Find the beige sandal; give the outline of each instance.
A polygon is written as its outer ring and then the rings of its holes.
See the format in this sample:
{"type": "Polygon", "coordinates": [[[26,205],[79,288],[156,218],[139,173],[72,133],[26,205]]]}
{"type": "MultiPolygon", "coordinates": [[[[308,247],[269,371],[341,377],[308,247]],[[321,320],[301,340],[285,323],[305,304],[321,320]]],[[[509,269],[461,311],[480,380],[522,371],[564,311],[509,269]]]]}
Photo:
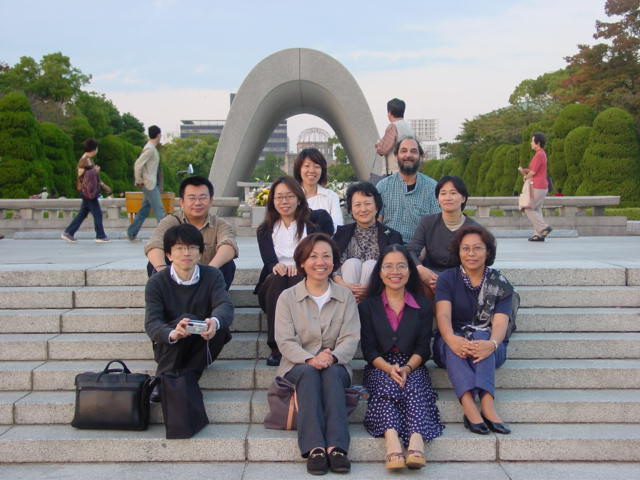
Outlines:
{"type": "Polygon", "coordinates": [[[406,460],[406,464],[408,468],[413,469],[420,469],[426,466],[426,461],[423,452],[419,450],[408,450],[407,452],[408,454],[406,460]]]}
{"type": "Polygon", "coordinates": [[[406,464],[405,458],[402,452],[393,452],[386,455],[385,460],[386,460],[385,467],[386,469],[395,470],[401,469],[405,468],[406,464]]]}

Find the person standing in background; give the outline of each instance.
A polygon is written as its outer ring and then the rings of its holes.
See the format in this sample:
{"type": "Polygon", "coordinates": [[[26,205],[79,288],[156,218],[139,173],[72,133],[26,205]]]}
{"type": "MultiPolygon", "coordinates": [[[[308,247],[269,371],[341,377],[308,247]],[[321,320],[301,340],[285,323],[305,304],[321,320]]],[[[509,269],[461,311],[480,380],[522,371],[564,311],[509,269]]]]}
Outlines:
{"type": "Polygon", "coordinates": [[[385,157],[386,164],[385,165],[386,173],[393,173],[398,171],[398,167],[395,154],[394,149],[398,141],[405,137],[415,137],[414,133],[409,123],[404,120],[404,115],[406,106],[405,102],[396,98],[392,98],[387,104],[387,115],[390,123],[387,127],[383,136],[375,145],[377,154],[385,157]]]}
{"type": "Polygon", "coordinates": [[[532,241],[545,241],[546,236],[553,230],[551,226],[545,222],[542,213],[542,206],[549,187],[547,175],[547,157],[544,148],[546,141],[545,135],[539,131],[533,134],[531,141],[531,147],[535,153],[530,163],[528,168],[519,167],[518,170],[523,176],[524,181],[531,181],[532,189],[532,207],[524,210],[534,229],[534,234],[527,240],[532,241]]]}
{"type": "Polygon", "coordinates": [[[161,130],[157,125],[151,125],[148,130],[149,139],[145,145],[142,152],[134,164],[134,168],[135,184],[143,189],[144,197],[142,205],[128,229],[126,234],[128,241],[136,241],[138,233],[144,221],[148,216],[152,208],[154,210],[156,218],[159,223],[165,215],[160,194],[160,188],[162,181],[161,176],[160,157],[157,148],[160,143],[161,137],[161,130]]]}

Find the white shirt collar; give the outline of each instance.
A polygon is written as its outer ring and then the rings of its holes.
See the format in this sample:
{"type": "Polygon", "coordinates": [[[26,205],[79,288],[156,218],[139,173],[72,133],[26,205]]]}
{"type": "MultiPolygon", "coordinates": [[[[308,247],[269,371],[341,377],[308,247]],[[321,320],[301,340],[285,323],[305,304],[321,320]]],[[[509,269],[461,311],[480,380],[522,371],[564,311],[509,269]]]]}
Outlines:
{"type": "Polygon", "coordinates": [[[195,268],[192,275],[191,279],[184,281],[180,279],[175,269],[173,264],[171,264],[170,271],[170,275],[173,280],[179,285],[186,285],[184,286],[192,285],[198,283],[200,276],[200,272],[199,265],[196,264],[195,268]]]}

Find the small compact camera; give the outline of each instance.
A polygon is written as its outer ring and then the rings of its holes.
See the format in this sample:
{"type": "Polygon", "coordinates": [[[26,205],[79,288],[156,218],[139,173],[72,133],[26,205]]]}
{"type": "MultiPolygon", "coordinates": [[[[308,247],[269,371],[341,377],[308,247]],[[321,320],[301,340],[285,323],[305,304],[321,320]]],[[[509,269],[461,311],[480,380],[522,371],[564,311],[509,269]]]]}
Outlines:
{"type": "Polygon", "coordinates": [[[204,321],[192,320],[187,323],[185,330],[192,334],[202,334],[208,330],[208,324],[204,321]]]}

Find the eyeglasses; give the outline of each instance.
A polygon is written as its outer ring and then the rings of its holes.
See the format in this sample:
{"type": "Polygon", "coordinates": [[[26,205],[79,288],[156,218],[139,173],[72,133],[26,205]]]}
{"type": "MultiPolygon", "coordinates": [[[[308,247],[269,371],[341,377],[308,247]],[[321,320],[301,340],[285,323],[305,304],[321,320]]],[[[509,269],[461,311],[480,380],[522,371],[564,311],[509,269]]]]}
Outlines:
{"type": "Polygon", "coordinates": [[[199,252],[200,248],[199,246],[195,245],[174,245],[172,248],[172,252],[174,252],[184,254],[188,252],[192,253],[199,252]]]}
{"type": "Polygon", "coordinates": [[[461,247],[460,250],[462,253],[467,254],[471,253],[475,254],[479,254],[485,251],[486,251],[486,247],[476,246],[474,247],[461,247]]]}
{"type": "Polygon", "coordinates": [[[394,264],[386,263],[381,265],[381,270],[385,272],[390,272],[395,271],[404,272],[408,271],[409,267],[408,264],[404,263],[394,264]]]}
{"type": "Polygon", "coordinates": [[[376,204],[373,202],[364,202],[360,203],[353,203],[352,205],[352,209],[368,208],[373,206],[376,204]]]}
{"type": "Polygon", "coordinates": [[[184,199],[190,202],[194,202],[198,201],[203,203],[209,201],[210,197],[209,195],[203,195],[205,194],[197,196],[193,195],[188,195],[184,197],[184,199]]]}
{"type": "Polygon", "coordinates": [[[297,198],[298,197],[294,194],[289,194],[291,195],[278,195],[274,196],[274,201],[277,202],[282,202],[286,200],[286,201],[290,202],[297,198]]]}

